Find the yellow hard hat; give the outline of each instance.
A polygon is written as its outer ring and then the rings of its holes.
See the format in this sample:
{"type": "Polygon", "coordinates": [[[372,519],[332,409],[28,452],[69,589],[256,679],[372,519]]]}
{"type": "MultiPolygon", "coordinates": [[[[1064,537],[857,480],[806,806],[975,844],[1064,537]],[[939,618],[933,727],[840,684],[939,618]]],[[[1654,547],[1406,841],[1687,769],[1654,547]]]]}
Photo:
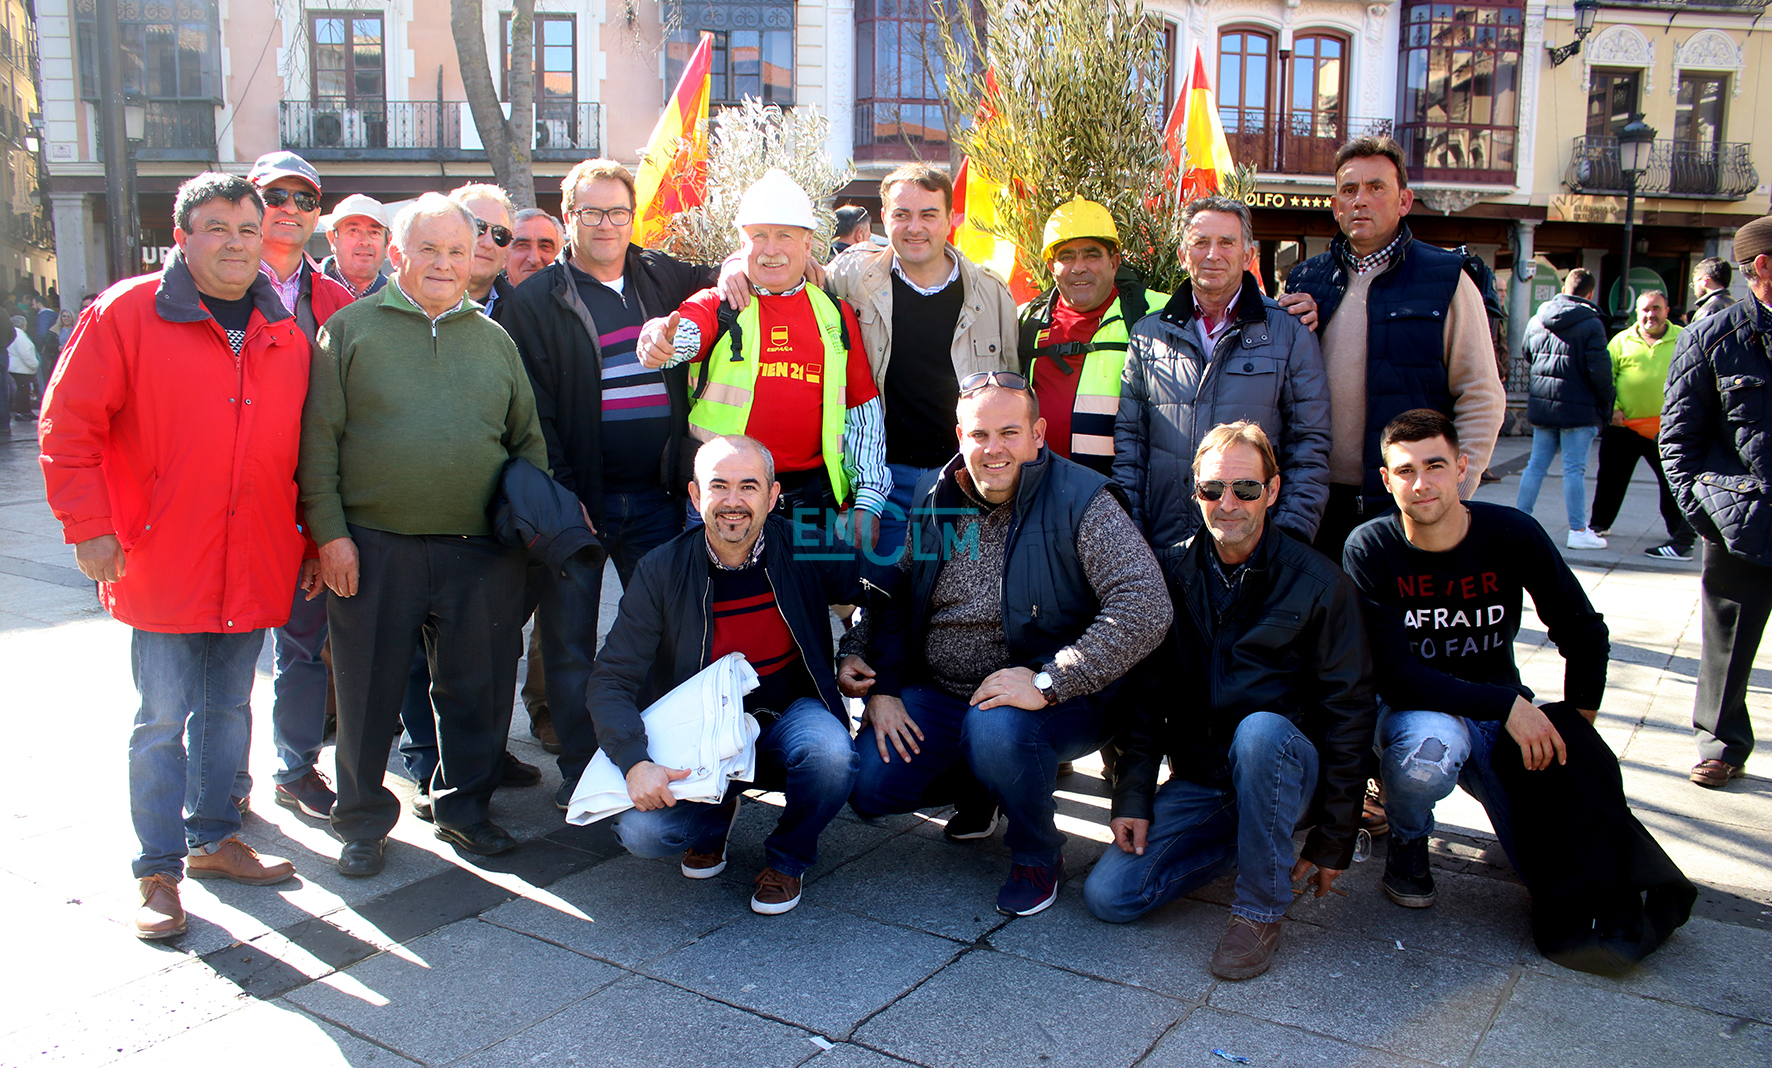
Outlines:
{"type": "Polygon", "coordinates": [[[1110,212],[1100,204],[1078,196],[1069,202],[1061,205],[1050,216],[1044,228],[1042,260],[1050,260],[1056,247],[1073,239],[1088,238],[1100,240],[1117,250],[1119,243],[1116,226],[1110,212]]]}

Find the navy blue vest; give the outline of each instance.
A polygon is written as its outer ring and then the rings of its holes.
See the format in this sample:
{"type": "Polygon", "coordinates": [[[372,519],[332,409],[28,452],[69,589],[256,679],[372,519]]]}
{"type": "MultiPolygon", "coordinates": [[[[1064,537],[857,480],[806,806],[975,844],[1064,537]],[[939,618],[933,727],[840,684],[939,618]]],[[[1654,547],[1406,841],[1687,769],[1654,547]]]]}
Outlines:
{"type": "MultiPolygon", "coordinates": [[[[1445,362],[1445,329],[1451,303],[1464,268],[1461,254],[1414,240],[1405,224],[1402,243],[1393,261],[1370,284],[1367,301],[1368,322],[1363,494],[1368,496],[1387,497],[1377,474],[1382,461],[1378,443],[1384,427],[1400,413],[1417,408],[1433,408],[1451,417],[1453,408],[1445,362]]],[[[1318,303],[1320,336],[1335,313],[1348,286],[1349,271],[1339,252],[1346,240],[1338,235],[1330,250],[1296,266],[1287,276],[1287,290],[1310,293],[1318,303]]]]}
{"type": "MultiPolygon", "coordinates": [[[[1100,606],[1075,548],[1081,522],[1093,498],[1105,486],[1118,495],[1119,491],[1105,476],[1043,449],[1040,458],[1022,468],[1005,549],[1002,602],[1005,637],[1010,659],[1018,666],[1045,664],[1058,650],[1070,644],[1096,619],[1100,606]]],[[[965,544],[953,545],[963,511],[975,506],[954,481],[958,459],[919,484],[913,515],[914,551],[911,573],[913,604],[909,654],[919,676],[926,676],[924,653],[932,593],[946,557],[955,552],[969,552],[965,544]]]]}

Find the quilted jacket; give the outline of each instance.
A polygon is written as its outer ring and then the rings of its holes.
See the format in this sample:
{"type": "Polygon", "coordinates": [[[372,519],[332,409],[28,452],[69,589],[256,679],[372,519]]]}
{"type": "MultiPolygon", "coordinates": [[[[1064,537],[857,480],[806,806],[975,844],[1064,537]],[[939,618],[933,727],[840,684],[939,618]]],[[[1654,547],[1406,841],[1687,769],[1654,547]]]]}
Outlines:
{"type": "Polygon", "coordinates": [[[1749,298],[1695,323],[1680,336],[1670,369],[1658,443],[1667,479],[1682,510],[1696,531],[1749,562],[1772,567],[1772,506],[1766,499],[1772,481],[1772,444],[1767,431],[1769,385],[1772,381],[1772,310],[1749,298]]]}
{"type": "Polygon", "coordinates": [[[1545,303],[1525,327],[1522,346],[1531,363],[1527,416],[1532,426],[1547,428],[1601,427],[1610,419],[1615,393],[1606,325],[1598,306],[1586,300],[1560,293],[1545,303]]]}

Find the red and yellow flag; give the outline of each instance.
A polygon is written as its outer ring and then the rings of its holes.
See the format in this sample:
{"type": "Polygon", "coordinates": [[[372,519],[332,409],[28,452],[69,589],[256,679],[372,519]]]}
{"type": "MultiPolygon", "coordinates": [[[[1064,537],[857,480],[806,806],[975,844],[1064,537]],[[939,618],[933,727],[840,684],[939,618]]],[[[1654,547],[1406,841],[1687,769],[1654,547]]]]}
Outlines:
{"type": "Polygon", "coordinates": [[[704,32],[651,136],[636,178],[636,216],[634,241],[643,247],[654,247],[662,241],[672,216],[701,204],[706,198],[708,147],[707,122],[711,92],[711,34],[704,32]]]}
{"type": "Polygon", "coordinates": [[[1176,188],[1176,173],[1180,174],[1180,195],[1183,202],[1219,191],[1224,178],[1234,174],[1235,166],[1219,115],[1202,48],[1196,44],[1192,69],[1165,128],[1165,149],[1168,156],[1163,178],[1164,190],[1176,188]]]}
{"type": "MultiPolygon", "coordinates": [[[[1019,260],[1015,243],[995,236],[985,230],[983,225],[994,225],[996,218],[995,195],[1006,187],[972,166],[969,158],[964,158],[954,178],[954,208],[953,229],[949,239],[960,251],[975,262],[991,268],[1009,283],[1013,299],[1019,305],[1039,294],[1031,273],[1019,260]]],[[[993,69],[986,72],[986,91],[978,109],[974,125],[981,125],[998,117],[994,100],[999,91],[993,69]]]]}

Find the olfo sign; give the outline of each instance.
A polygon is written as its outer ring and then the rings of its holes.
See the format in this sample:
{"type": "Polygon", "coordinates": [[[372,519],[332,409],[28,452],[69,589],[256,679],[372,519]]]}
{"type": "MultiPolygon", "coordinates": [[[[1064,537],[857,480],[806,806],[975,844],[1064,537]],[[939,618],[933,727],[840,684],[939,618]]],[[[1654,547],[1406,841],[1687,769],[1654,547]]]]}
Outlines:
{"type": "Polygon", "coordinates": [[[1330,208],[1330,196],[1293,192],[1265,191],[1256,191],[1244,195],[1243,201],[1252,208],[1326,209],[1330,208]]]}

